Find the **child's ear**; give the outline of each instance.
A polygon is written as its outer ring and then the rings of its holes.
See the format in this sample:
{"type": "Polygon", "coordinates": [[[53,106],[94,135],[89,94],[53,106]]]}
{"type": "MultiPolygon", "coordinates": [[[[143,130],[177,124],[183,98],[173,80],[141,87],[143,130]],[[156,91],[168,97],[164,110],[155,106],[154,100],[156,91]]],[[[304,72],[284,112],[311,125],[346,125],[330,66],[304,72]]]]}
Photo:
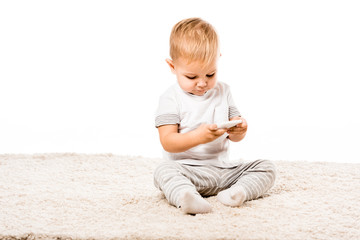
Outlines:
{"type": "Polygon", "coordinates": [[[173,74],[174,73],[175,75],[175,70],[173,61],[170,59],[166,59],[166,61],[170,68],[173,74]]]}

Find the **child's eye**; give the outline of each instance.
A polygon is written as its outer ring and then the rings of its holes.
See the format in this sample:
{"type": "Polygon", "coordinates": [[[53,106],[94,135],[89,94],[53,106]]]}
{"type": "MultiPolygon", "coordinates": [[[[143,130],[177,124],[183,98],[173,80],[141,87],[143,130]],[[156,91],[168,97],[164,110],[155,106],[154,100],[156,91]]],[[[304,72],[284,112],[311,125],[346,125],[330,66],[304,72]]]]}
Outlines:
{"type": "Polygon", "coordinates": [[[186,76],[187,78],[192,80],[196,78],[196,76],[186,76]]]}
{"type": "Polygon", "coordinates": [[[206,77],[210,78],[214,76],[216,74],[214,73],[206,75],[206,77]]]}

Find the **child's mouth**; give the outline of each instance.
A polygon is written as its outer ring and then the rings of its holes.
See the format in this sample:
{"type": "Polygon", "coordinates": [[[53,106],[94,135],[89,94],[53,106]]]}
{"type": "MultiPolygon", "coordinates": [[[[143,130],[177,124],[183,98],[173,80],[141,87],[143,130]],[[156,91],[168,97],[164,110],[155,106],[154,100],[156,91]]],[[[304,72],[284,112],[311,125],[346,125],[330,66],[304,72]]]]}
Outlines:
{"type": "Polygon", "coordinates": [[[204,95],[206,92],[205,88],[204,90],[197,90],[195,91],[197,95],[204,95]]]}

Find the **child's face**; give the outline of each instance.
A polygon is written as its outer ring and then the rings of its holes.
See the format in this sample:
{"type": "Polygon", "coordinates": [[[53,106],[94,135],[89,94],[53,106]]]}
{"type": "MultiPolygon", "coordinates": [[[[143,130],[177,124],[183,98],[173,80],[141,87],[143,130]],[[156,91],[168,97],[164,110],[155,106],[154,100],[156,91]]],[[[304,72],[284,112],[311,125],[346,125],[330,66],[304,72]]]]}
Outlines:
{"type": "Polygon", "coordinates": [[[180,58],[175,61],[168,59],[166,60],[170,67],[172,71],[176,76],[179,84],[182,89],[187,92],[196,95],[201,96],[211,89],[216,85],[217,77],[217,63],[218,57],[212,63],[205,67],[201,62],[192,62],[188,64],[186,60],[180,58]]]}

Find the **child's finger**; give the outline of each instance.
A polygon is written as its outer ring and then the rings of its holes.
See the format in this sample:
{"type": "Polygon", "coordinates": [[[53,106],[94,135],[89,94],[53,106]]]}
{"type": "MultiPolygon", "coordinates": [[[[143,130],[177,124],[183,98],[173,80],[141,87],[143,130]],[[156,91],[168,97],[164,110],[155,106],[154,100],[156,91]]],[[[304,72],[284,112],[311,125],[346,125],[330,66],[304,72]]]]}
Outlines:
{"type": "Polygon", "coordinates": [[[246,131],[246,126],[245,128],[243,127],[239,127],[235,126],[237,127],[233,127],[227,130],[228,133],[242,133],[246,131]]]}
{"type": "Polygon", "coordinates": [[[209,130],[214,131],[216,131],[218,129],[216,124],[210,124],[209,126],[209,130]]]}
{"type": "Polygon", "coordinates": [[[243,123],[239,124],[239,127],[243,128],[247,128],[247,121],[243,118],[242,117],[242,122],[243,123]]]}
{"type": "Polygon", "coordinates": [[[225,129],[218,129],[215,131],[213,131],[213,134],[217,136],[220,136],[224,134],[227,130],[225,129]]]}

